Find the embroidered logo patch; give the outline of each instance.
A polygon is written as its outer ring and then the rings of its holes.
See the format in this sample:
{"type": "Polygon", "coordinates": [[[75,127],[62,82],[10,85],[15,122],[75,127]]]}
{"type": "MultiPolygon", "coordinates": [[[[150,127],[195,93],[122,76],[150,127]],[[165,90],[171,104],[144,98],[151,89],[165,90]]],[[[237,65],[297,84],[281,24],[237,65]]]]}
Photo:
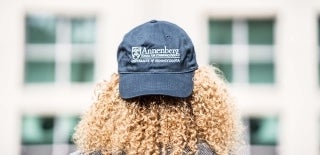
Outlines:
{"type": "Polygon", "coordinates": [[[180,53],[179,49],[171,49],[164,46],[164,48],[153,49],[149,49],[145,47],[132,47],[132,58],[131,63],[179,63],[180,61],[180,53]]]}

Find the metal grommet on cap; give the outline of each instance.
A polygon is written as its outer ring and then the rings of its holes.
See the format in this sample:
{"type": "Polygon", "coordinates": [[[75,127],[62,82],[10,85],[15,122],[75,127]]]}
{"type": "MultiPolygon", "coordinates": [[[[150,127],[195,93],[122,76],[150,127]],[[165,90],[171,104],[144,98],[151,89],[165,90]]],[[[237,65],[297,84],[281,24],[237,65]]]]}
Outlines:
{"type": "Polygon", "coordinates": [[[158,21],[156,20],[151,20],[150,23],[156,23],[158,21]]]}

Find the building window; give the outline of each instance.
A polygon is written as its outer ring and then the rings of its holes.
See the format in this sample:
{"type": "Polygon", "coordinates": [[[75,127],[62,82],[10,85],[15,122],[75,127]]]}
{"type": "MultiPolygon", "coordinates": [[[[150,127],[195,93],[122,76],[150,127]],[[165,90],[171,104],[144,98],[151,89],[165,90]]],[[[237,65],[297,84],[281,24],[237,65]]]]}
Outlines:
{"type": "Polygon", "coordinates": [[[21,155],[45,154],[49,155],[68,154],[71,152],[75,151],[75,147],[72,141],[72,136],[74,132],[74,128],[79,120],[79,116],[57,116],[59,117],[51,116],[28,115],[24,115],[22,119],[22,128],[21,133],[22,131],[21,143],[22,147],[21,148],[21,155]]]}
{"type": "Polygon", "coordinates": [[[209,30],[210,58],[209,62],[210,64],[218,67],[224,74],[227,80],[234,83],[250,83],[254,84],[256,83],[271,84],[275,82],[274,61],[274,20],[270,19],[244,20],[231,20],[211,19],[209,22],[209,30]]]}
{"type": "Polygon", "coordinates": [[[277,117],[273,116],[268,116],[264,117],[253,117],[245,118],[244,125],[248,126],[247,137],[248,142],[250,145],[250,149],[248,154],[255,155],[278,155],[278,130],[279,122],[277,117]]]}
{"type": "Polygon", "coordinates": [[[89,82],[93,80],[94,74],[94,63],[96,22],[94,17],[71,17],[51,16],[27,15],[25,21],[26,43],[25,66],[25,73],[24,79],[25,83],[58,83],[81,82],[89,82]]]}

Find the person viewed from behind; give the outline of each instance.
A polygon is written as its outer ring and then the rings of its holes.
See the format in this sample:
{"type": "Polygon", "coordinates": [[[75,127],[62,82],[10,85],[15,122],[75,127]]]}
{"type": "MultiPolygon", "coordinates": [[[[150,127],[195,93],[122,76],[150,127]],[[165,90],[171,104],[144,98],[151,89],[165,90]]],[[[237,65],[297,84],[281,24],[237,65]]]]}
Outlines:
{"type": "Polygon", "coordinates": [[[188,154],[211,155],[226,155],[237,154],[241,131],[240,119],[237,117],[233,101],[230,96],[224,81],[216,69],[208,66],[198,67],[193,43],[185,31],[178,26],[170,22],[153,20],[136,27],[126,34],[119,46],[117,55],[118,63],[118,73],[113,74],[110,80],[97,84],[94,102],[88,110],[83,114],[74,134],[74,141],[78,150],[75,154],[110,155],[108,154],[145,155],[153,154],[174,155],[188,154]]]}

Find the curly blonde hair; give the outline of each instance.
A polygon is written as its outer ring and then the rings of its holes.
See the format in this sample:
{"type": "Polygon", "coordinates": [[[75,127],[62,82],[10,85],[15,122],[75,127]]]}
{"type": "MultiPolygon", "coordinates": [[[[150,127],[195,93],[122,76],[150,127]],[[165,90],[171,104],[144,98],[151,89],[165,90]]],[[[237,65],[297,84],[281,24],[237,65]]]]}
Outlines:
{"type": "Polygon", "coordinates": [[[194,81],[194,87],[192,95],[187,98],[176,98],[172,97],[155,95],[151,96],[146,96],[125,100],[119,96],[119,78],[118,74],[113,74],[110,81],[104,81],[98,84],[95,93],[95,100],[93,105],[83,114],[82,119],[77,126],[74,136],[74,141],[80,151],[89,154],[90,152],[99,150],[104,154],[119,154],[123,153],[128,154],[195,154],[197,151],[197,144],[203,142],[209,145],[217,154],[222,155],[233,154],[237,149],[237,145],[240,140],[240,122],[238,118],[231,98],[228,93],[225,83],[216,69],[209,67],[201,67],[195,72],[194,81]]]}

